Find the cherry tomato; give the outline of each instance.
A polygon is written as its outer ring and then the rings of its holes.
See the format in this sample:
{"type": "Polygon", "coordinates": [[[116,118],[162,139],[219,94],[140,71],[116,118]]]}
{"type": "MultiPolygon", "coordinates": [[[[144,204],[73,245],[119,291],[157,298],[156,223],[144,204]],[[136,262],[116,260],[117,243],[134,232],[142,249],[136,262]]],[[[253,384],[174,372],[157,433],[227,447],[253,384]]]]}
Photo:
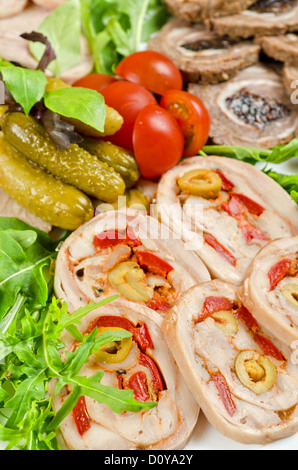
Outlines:
{"type": "Polygon", "coordinates": [[[170,90],[164,94],[161,100],[160,105],[174,116],[181,128],[185,138],[185,143],[183,155],[185,157],[195,156],[207,142],[209,134],[211,121],[209,113],[202,101],[188,92],[176,90],[170,90]]]}
{"type": "Polygon", "coordinates": [[[165,56],[155,51],[145,51],[135,53],[123,59],[115,70],[115,73],[126,80],[145,86],[149,90],[157,94],[162,95],[168,90],[173,89],[182,90],[183,86],[183,81],[182,74],[173,62],[165,56]]]}
{"type": "Polygon", "coordinates": [[[136,120],[133,135],[133,139],[135,156],[140,168],[142,175],[146,178],[150,179],[158,177],[176,165],[180,160],[182,156],[184,145],[184,136],[175,118],[169,113],[158,105],[148,105],[140,112],[136,120]]]}
{"type": "Polygon", "coordinates": [[[102,91],[102,95],[104,96],[106,104],[117,110],[124,120],[124,123],[121,129],[113,136],[109,136],[109,140],[115,144],[133,152],[133,130],[136,119],[140,111],[149,104],[157,104],[156,100],[152,94],[147,89],[140,85],[125,81],[118,81],[111,84],[102,91]]]}
{"type": "Polygon", "coordinates": [[[96,74],[90,74],[77,81],[72,85],[75,87],[80,87],[85,88],[92,89],[101,93],[103,89],[107,87],[109,85],[117,81],[118,80],[114,77],[110,75],[104,74],[98,74],[94,73],[96,74]]]}

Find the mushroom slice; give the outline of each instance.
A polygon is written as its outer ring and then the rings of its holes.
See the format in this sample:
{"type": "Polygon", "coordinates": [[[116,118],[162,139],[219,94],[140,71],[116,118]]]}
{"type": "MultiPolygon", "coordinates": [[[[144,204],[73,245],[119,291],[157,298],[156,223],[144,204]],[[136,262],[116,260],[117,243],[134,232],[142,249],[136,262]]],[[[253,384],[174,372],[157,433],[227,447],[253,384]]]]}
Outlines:
{"type": "Polygon", "coordinates": [[[241,303],[237,295],[237,288],[230,284],[216,280],[194,287],[181,296],[179,300],[167,315],[163,323],[163,328],[169,347],[188,386],[210,423],[229,438],[248,444],[264,444],[290,436],[298,431],[298,367],[292,361],[292,349],[278,340],[261,327],[253,316],[241,303]],[[225,321],[231,316],[230,326],[237,322],[237,328],[218,329],[218,318],[223,316],[222,312],[226,312],[225,321]]]}
{"type": "Polygon", "coordinates": [[[221,37],[208,30],[205,25],[199,24],[191,25],[180,20],[174,19],[169,21],[163,29],[148,42],[148,49],[155,50],[164,54],[172,60],[183,73],[185,80],[192,83],[213,84],[228,80],[233,77],[241,70],[258,62],[260,49],[260,46],[247,41],[242,42],[231,40],[227,37],[221,37]]]}
{"type": "Polygon", "coordinates": [[[244,10],[255,2],[255,0],[231,0],[228,2],[220,0],[166,0],[166,2],[173,14],[178,17],[188,21],[200,23],[212,17],[223,16],[234,14],[244,10]]]}
{"type": "Polygon", "coordinates": [[[232,38],[247,38],[265,36],[283,35],[289,32],[293,32],[297,31],[298,23],[298,4],[297,0],[258,0],[248,9],[238,14],[224,17],[225,18],[211,18],[210,23],[211,29],[222,35],[227,35],[232,38]]]}
{"type": "Polygon", "coordinates": [[[211,117],[211,125],[210,136],[216,145],[233,145],[271,148],[275,146],[288,143],[295,135],[295,130],[298,124],[298,114],[296,108],[292,104],[286,91],[281,76],[272,70],[262,65],[257,65],[243,70],[228,82],[212,86],[203,86],[196,84],[189,84],[189,92],[200,98],[203,102],[208,103],[208,107],[211,117]]]}
{"type": "MultiPolygon", "coordinates": [[[[199,408],[188,389],[172,357],[161,328],[162,318],[150,309],[133,304],[129,305],[121,302],[114,302],[89,314],[83,320],[80,329],[83,334],[90,333],[96,326],[101,333],[105,330],[126,329],[132,333],[132,338],[124,344],[117,345],[118,349],[116,355],[111,344],[97,354],[90,356],[89,361],[83,367],[80,374],[89,377],[100,370],[104,372],[102,384],[125,390],[133,390],[135,400],[157,402],[157,407],[139,412],[124,412],[118,415],[107,406],[87,397],[82,397],[74,409],[61,424],[61,432],[68,448],[74,450],[168,450],[183,449],[190,438],[198,418],[199,408]]],[[[58,396],[54,395],[55,383],[51,383],[51,390],[54,411],[58,412],[70,391],[65,387],[58,396]]],[[[73,339],[66,331],[62,338],[67,350],[72,350],[76,346],[73,339]]]]}
{"type": "Polygon", "coordinates": [[[276,336],[288,344],[298,340],[298,236],[294,237],[276,240],[270,243],[259,252],[248,271],[243,287],[240,290],[239,294],[243,303],[252,313],[259,322],[276,336]]]}
{"type": "Polygon", "coordinates": [[[135,302],[148,307],[162,314],[166,313],[179,296],[183,292],[197,283],[210,280],[210,276],[206,267],[193,252],[185,250],[182,241],[175,239],[173,233],[167,227],[162,225],[154,218],[132,209],[122,210],[102,213],[87,224],[81,227],[66,240],[60,250],[56,264],[55,283],[56,296],[65,299],[71,312],[93,300],[96,303],[111,295],[119,295],[124,302],[135,302]],[[160,276],[165,282],[152,282],[152,276],[160,276]]]}
{"type": "Polygon", "coordinates": [[[224,280],[237,284],[241,284],[252,261],[259,251],[270,241],[279,238],[292,237],[298,233],[298,214],[296,204],[286,192],[274,181],[252,165],[228,158],[227,157],[194,157],[185,161],[166,173],[161,179],[158,187],[155,210],[155,216],[183,239],[188,248],[194,251],[207,266],[213,278],[224,280]],[[221,182],[219,187],[218,178],[221,182]]]}

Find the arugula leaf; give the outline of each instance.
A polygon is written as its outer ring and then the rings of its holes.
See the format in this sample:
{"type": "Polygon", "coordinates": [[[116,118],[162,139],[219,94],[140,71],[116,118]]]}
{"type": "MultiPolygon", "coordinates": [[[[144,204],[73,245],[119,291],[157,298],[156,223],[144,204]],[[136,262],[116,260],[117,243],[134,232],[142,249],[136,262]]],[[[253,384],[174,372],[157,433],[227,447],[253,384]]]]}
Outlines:
{"type": "Polygon", "coordinates": [[[28,114],[36,103],[41,100],[44,94],[47,83],[47,80],[44,74],[41,70],[31,70],[9,64],[2,61],[0,64],[0,71],[2,75],[2,79],[16,102],[21,105],[25,113],[28,114]]]}
{"type": "MultiPolygon", "coordinates": [[[[57,8],[46,18],[37,30],[45,36],[51,44],[55,52],[56,58],[48,67],[57,77],[66,71],[80,63],[81,57],[80,51],[81,17],[81,13],[80,0],[69,0],[57,8]]],[[[30,45],[30,51],[39,62],[45,51],[45,46],[39,43],[32,42],[30,45]]]]}
{"type": "Polygon", "coordinates": [[[94,90],[76,87],[69,87],[45,93],[44,100],[45,106],[52,111],[60,115],[74,119],[77,119],[86,124],[103,133],[106,116],[105,102],[103,96],[94,90]]]}
{"type": "Polygon", "coordinates": [[[280,185],[289,193],[296,203],[298,203],[298,175],[288,175],[280,174],[276,172],[271,170],[267,171],[264,172],[280,185]]]}

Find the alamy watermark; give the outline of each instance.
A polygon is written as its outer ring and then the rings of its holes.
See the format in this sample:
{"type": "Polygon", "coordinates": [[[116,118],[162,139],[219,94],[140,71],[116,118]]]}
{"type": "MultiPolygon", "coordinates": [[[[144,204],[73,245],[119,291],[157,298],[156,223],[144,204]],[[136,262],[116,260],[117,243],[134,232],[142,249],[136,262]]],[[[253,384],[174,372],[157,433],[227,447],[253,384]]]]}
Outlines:
{"type": "Polygon", "coordinates": [[[5,103],[5,86],[4,82],[0,80],[0,105],[4,105],[5,103]]]}
{"type": "Polygon", "coordinates": [[[296,80],[294,80],[291,84],[291,89],[293,89],[294,90],[291,95],[291,103],[297,105],[298,103],[298,79],[296,80]]]}

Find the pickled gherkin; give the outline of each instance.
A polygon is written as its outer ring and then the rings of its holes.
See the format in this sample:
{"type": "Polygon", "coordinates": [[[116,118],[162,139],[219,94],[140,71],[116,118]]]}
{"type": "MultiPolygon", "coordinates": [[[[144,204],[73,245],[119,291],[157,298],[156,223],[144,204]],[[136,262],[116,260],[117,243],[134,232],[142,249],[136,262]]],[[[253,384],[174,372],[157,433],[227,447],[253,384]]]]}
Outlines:
{"type": "Polygon", "coordinates": [[[106,202],[113,202],[125,193],[125,184],[122,178],[115,170],[104,163],[99,161],[98,158],[75,144],[71,144],[68,149],[59,149],[46,132],[42,125],[35,118],[19,113],[9,113],[3,118],[2,125],[2,130],[7,141],[28,160],[39,166],[66,183],[79,189],[88,195],[102,200],[106,202]]]}
{"type": "Polygon", "coordinates": [[[131,188],[138,180],[140,176],[140,172],[134,155],[130,152],[109,142],[92,139],[85,139],[80,145],[91,154],[96,155],[99,160],[107,164],[122,176],[127,188],[131,188]]]}
{"type": "Polygon", "coordinates": [[[68,230],[74,230],[88,221],[93,217],[94,212],[92,204],[89,198],[80,191],[49,174],[37,166],[33,165],[11,147],[4,137],[0,135],[0,187],[11,197],[18,203],[30,212],[57,227],[68,230]]]}

